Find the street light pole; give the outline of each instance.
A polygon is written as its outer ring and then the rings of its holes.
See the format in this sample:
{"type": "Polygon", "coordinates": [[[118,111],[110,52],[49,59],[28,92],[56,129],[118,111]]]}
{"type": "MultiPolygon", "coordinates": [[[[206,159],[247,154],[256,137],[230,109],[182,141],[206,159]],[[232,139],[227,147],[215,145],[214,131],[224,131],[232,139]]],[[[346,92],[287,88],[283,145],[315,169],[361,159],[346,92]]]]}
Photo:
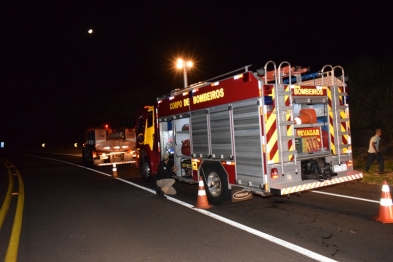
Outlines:
{"type": "Polygon", "coordinates": [[[184,78],[184,87],[187,87],[188,86],[187,75],[187,69],[184,65],[183,70],[184,68],[184,74],[183,72],[184,78]]]}
{"type": "Polygon", "coordinates": [[[185,62],[183,59],[178,59],[177,62],[177,68],[179,69],[183,69],[184,85],[184,87],[186,87],[188,86],[187,77],[187,68],[191,68],[193,65],[194,64],[190,61],[185,62]]]}

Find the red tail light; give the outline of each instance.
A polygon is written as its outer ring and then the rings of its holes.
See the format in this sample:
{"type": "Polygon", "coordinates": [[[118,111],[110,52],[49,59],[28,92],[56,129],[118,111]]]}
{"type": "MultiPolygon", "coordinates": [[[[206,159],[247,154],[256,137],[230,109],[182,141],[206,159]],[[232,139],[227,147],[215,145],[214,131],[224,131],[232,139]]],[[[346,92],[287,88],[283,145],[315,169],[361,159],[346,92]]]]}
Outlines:
{"type": "Polygon", "coordinates": [[[271,85],[264,85],[264,93],[265,97],[267,95],[273,94],[272,93],[273,86],[271,85]]]}
{"type": "Polygon", "coordinates": [[[347,162],[346,160],[347,167],[353,166],[353,161],[352,160],[348,160],[347,162]]]}
{"type": "Polygon", "coordinates": [[[277,179],[278,177],[278,169],[276,168],[272,168],[271,171],[271,178],[273,179],[277,179]]]}

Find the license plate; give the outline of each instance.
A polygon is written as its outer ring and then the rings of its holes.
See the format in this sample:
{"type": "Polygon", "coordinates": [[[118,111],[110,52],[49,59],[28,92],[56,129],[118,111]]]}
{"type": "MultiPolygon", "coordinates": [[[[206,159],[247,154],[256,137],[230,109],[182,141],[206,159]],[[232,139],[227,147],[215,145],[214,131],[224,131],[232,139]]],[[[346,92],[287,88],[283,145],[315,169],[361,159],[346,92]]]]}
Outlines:
{"type": "Polygon", "coordinates": [[[346,171],[347,170],[347,166],[346,164],[343,164],[339,165],[334,165],[333,170],[335,171],[333,172],[337,172],[346,171]]]}

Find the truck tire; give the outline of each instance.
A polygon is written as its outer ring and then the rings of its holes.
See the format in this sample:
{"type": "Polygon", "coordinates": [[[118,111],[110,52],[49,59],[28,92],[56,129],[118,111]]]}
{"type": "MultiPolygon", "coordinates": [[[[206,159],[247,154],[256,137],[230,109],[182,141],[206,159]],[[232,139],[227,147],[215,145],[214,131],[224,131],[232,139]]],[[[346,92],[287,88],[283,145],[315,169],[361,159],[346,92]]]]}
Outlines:
{"type": "Polygon", "coordinates": [[[93,155],[91,150],[87,148],[83,148],[82,157],[83,164],[87,166],[92,166],[94,162],[93,161],[93,155]]]}
{"type": "Polygon", "coordinates": [[[218,171],[213,168],[208,168],[205,173],[204,181],[205,183],[205,188],[209,202],[215,205],[219,205],[221,204],[228,199],[229,195],[228,183],[228,179],[225,173],[221,172],[218,171]]]}
{"type": "Polygon", "coordinates": [[[146,182],[148,182],[152,180],[151,174],[151,170],[149,162],[147,157],[144,157],[140,163],[140,168],[142,179],[146,182]]]}

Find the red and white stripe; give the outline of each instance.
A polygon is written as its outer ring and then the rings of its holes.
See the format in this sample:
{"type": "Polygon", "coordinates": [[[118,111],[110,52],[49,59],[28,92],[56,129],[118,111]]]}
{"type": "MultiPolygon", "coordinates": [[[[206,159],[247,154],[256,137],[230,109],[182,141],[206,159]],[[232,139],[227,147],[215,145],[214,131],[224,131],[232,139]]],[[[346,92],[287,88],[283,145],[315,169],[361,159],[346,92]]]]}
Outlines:
{"type": "Polygon", "coordinates": [[[198,196],[206,196],[206,191],[205,191],[203,179],[200,179],[199,181],[198,192],[198,196]]]}

